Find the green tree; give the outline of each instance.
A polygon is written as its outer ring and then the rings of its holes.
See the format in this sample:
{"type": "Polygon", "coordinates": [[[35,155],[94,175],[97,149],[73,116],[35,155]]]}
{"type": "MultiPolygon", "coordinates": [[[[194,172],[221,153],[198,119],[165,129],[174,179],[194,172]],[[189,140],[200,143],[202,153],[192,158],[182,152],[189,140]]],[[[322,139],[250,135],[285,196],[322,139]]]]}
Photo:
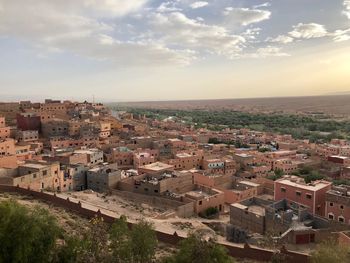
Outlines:
{"type": "Polygon", "coordinates": [[[131,245],[132,253],[134,260],[133,262],[138,263],[145,263],[152,262],[155,255],[155,251],[157,246],[157,240],[155,231],[152,224],[142,219],[138,224],[134,225],[131,232],[131,245]]]}
{"type": "Polygon", "coordinates": [[[127,221],[125,216],[122,216],[114,222],[110,230],[110,246],[112,253],[113,258],[113,262],[120,263],[126,262],[131,262],[132,258],[132,252],[131,233],[129,229],[128,228],[127,221]]]}
{"type": "Polygon", "coordinates": [[[279,169],[275,169],[274,172],[275,176],[278,178],[282,177],[284,174],[283,170],[279,169]]]}
{"type": "Polygon", "coordinates": [[[180,243],[180,247],[178,252],[173,256],[165,259],[163,263],[189,263],[187,262],[196,263],[232,263],[235,261],[228,254],[227,250],[223,246],[219,245],[212,240],[206,241],[203,236],[199,232],[194,232],[189,235],[187,239],[185,239],[180,243]]]}
{"type": "Polygon", "coordinates": [[[322,175],[317,171],[312,171],[311,173],[305,176],[304,177],[305,182],[308,183],[312,182],[313,181],[320,180],[325,178],[326,177],[322,175]]]}
{"type": "Polygon", "coordinates": [[[79,261],[79,255],[83,254],[82,249],[83,251],[82,241],[79,237],[71,236],[65,236],[64,241],[63,239],[63,244],[56,249],[54,253],[53,259],[53,263],[75,263],[79,261]]]}
{"type": "Polygon", "coordinates": [[[4,201],[0,203],[0,263],[11,262],[15,263],[48,262],[52,259],[52,252],[55,247],[60,230],[54,217],[50,215],[47,210],[37,207],[31,210],[17,203],[16,201],[11,200],[9,201],[4,201]]]}
{"type": "Polygon", "coordinates": [[[86,263],[103,262],[108,262],[110,259],[109,246],[109,242],[108,229],[107,225],[102,218],[96,216],[90,222],[90,227],[84,231],[82,240],[81,245],[81,250],[78,257],[78,262],[86,263]]]}
{"type": "Polygon", "coordinates": [[[317,248],[311,255],[311,263],[331,263],[350,262],[350,247],[345,245],[342,245],[338,244],[336,240],[332,239],[330,239],[320,244],[317,248]]]}

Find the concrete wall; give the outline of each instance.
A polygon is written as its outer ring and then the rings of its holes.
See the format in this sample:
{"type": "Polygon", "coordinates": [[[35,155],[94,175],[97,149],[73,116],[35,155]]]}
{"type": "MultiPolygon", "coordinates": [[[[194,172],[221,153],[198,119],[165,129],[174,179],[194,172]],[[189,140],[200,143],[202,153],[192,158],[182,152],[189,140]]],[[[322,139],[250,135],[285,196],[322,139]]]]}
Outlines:
{"type": "Polygon", "coordinates": [[[179,217],[189,217],[193,215],[194,213],[194,207],[192,202],[185,203],[163,197],[146,195],[137,193],[123,191],[115,190],[111,190],[111,193],[122,197],[134,201],[132,202],[140,203],[144,203],[159,207],[161,207],[167,209],[174,209],[179,217]]]}
{"type": "Polygon", "coordinates": [[[243,209],[231,205],[230,208],[230,224],[235,225],[247,230],[257,233],[264,234],[265,230],[265,218],[263,215],[259,215],[245,209],[243,209]]]}

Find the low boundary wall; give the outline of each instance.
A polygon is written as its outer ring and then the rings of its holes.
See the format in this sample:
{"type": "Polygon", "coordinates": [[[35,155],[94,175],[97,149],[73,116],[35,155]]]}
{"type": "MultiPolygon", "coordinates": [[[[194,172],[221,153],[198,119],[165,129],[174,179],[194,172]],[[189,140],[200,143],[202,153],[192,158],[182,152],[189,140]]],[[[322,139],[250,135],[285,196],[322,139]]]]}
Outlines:
{"type": "MultiPolygon", "coordinates": [[[[63,208],[87,218],[92,218],[97,215],[103,218],[105,222],[112,224],[116,218],[105,214],[98,210],[97,211],[82,207],[81,202],[75,203],[68,198],[66,199],[59,197],[54,194],[52,195],[47,193],[39,192],[28,189],[12,186],[0,185],[0,192],[16,193],[18,194],[30,196],[37,199],[48,202],[52,204],[63,208]]],[[[274,255],[274,251],[253,247],[246,244],[243,246],[236,245],[220,244],[226,247],[232,257],[239,258],[245,258],[260,261],[270,261],[274,255]]],[[[285,263],[292,263],[297,262],[300,263],[309,263],[309,256],[305,254],[289,251],[282,247],[279,254],[286,256],[285,263]]],[[[185,238],[178,236],[175,231],[173,234],[156,231],[157,239],[161,242],[173,245],[176,245],[185,238]]],[[[128,223],[130,228],[132,228],[133,223],[128,223]]]]}
{"type": "Polygon", "coordinates": [[[135,202],[136,203],[144,203],[156,206],[174,210],[177,216],[182,217],[191,217],[194,213],[194,206],[193,202],[182,202],[175,200],[174,200],[159,196],[148,195],[137,193],[125,191],[123,191],[112,189],[114,190],[110,190],[111,193],[124,198],[135,202]]]}

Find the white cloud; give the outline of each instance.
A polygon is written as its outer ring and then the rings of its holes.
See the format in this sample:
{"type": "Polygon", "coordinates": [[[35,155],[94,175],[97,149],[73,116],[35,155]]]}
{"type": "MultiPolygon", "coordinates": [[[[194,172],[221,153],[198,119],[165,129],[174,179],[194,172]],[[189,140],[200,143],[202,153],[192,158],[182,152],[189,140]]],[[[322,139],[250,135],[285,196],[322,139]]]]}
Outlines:
{"type": "Polygon", "coordinates": [[[271,15],[271,12],[267,10],[254,9],[244,8],[239,8],[227,7],[224,12],[224,15],[228,18],[228,22],[230,23],[237,24],[237,23],[245,26],[254,23],[256,23],[269,19],[271,15]]]}
{"type": "Polygon", "coordinates": [[[104,45],[114,45],[112,44],[116,43],[115,39],[114,39],[111,37],[107,35],[101,35],[99,41],[100,39],[100,43],[104,45]]]}
{"type": "Polygon", "coordinates": [[[271,6],[271,3],[270,2],[266,2],[258,5],[253,6],[253,8],[254,8],[257,9],[255,8],[269,7],[271,6]]]}
{"type": "Polygon", "coordinates": [[[243,35],[246,39],[251,40],[256,40],[257,36],[259,36],[261,29],[262,28],[248,28],[247,30],[242,33],[242,37],[243,35]]]}
{"type": "Polygon", "coordinates": [[[152,15],[151,24],[153,31],[161,35],[160,40],[164,43],[168,43],[190,49],[194,49],[227,56],[229,57],[242,50],[242,44],[246,41],[244,37],[230,34],[224,27],[213,25],[209,25],[205,24],[200,21],[189,18],[182,13],[176,12],[171,13],[157,13],[152,15]]]}
{"type": "Polygon", "coordinates": [[[331,35],[333,36],[333,40],[336,42],[340,42],[350,40],[350,28],[346,30],[337,30],[333,33],[331,35]]]}
{"type": "Polygon", "coordinates": [[[315,23],[311,23],[307,24],[299,23],[298,25],[294,26],[293,27],[293,31],[289,32],[289,35],[295,38],[302,38],[307,39],[314,38],[318,38],[323,37],[328,35],[327,31],[323,25],[315,23]]]}
{"type": "Polygon", "coordinates": [[[141,8],[148,0],[79,0],[84,2],[84,3],[88,8],[92,8],[94,10],[100,11],[105,13],[109,13],[120,16],[137,10],[141,8]]]}
{"type": "Polygon", "coordinates": [[[237,58],[258,58],[277,57],[286,57],[290,56],[290,54],[283,52],[281,48],[280,47],[272,46],[268,46],[259,48],[254,52],[241,54],[236,57],[237,58]]]}
{"type": "Polygon", "coordinates": [[[343,14],[347,16],[348,19],[350,19],[350,0],[344,0],[343,5],[344,5],[346,10],[342,12],[344,13],[343,14]]]}
{"type": "Polygon", "coordinates": [[[157,9],[158,12],[168,12],[181,11],[181,9],[177,7],[176,6],[176,2],[167,1],[169,2],[165,2],[161,3],[161,4],[157,9]]]}
{"type": "Polygon", "coordinates": [[[197,1],[193,3],[189,6],[193,9],[195,9],[204,7],[208,5],[209,3],[205,1],[197,1]]]}
{"type": "Polygon", "coordinates": [[[265,40],[268,42],[284,44],[291,43],[295,40],[292,37],[284,35],[280,35],[274,38],[273,38],[270,37],[265,40]]]}
{"type": "Polygon", "coordinates": [[[34,47],[40,49],[40,53],[55,51],[67,52],[77,55],[100,60],[107,60],[111,62],[122,63],[137,65],[162,65],[167,63],[172,64],[188,64],[195,56],[186,50],[181,51],[169,48],[151,40],[147,41],[121,41],[112,37],[115,28],[113,24],[107,24],[99,21],[95,16],[96,14],[100,15],[106,9],[107,15],[121,15],[127,12],[131,12],[142,5],[145,1],[123,0],[106,0],[102,1],[82,0],[71,1],[65,0],[54,1],[38,0],[27,0],[26,5],[20,0],[12,0],[10,1],[0,0],[0,3],[3,9],[0,19],[0,36],[6,36],[21,40],[31,44],[34,47]],[[80,10],[88,7],[90,11],[86,13],[80,10]],[[77,8],[79,2],[81,9],[77,8]]]}
{"type": "Polygon", "coordinates": [[[263,47],[258,49],[256,53],[251,56],[254,57],[261,58],[272,57],[283,57],[290,56],[289,54],[282,51],[280,47],[270,46],[266,46],[268,47],[263,47]]]}

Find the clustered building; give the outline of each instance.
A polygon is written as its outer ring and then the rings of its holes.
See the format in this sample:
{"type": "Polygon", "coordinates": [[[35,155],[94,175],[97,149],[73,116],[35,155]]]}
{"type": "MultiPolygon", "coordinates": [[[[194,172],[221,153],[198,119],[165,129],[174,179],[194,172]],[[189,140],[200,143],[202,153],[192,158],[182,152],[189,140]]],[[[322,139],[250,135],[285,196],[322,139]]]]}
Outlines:
{"type": "Polygon", "coordinates": [[[199,215],[206,217],[229,214],[229,225],[247,233],[264,233],[275,230],[281,240],[297,244],[317,242],[323,238],[320,233],[341,231],[350,225],[350,187],[344,185],[334,186],[331,179],[350,179],[350,143],[345,140],[333,140],[328,144],[314,144],[304,140],[295,140],[292,136],[261,132],[244,129],[226,129],[216,132],[205,129],[195,129],[176,118],[168,118],[164,120],[154,120],[124,112],[113,112],[102,104],[98,103],[46,100],[44,103],[21,102],[0,104],[0,184],[29,188],[36,191],[81,191],[86,189],[112,194],[117,192],[135,198],[177,204],[176,215],[187,217],[199,215]],[[329,180],[316,179],[306,183],[300,172],[306,168],[322,171],[329,180]],[[232,141],[245,148],[235,147],[232,141]]]}

